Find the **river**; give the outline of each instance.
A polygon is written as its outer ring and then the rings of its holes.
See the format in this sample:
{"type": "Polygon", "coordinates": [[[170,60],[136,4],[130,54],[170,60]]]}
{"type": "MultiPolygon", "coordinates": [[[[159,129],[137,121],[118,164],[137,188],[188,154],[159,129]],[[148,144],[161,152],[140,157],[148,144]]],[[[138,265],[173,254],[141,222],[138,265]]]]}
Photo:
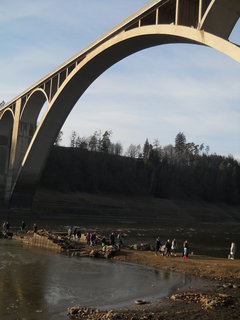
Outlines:
{"type": "Polygon", "coordinates": [[[149,301],[166,296],[173,290],[183,285],[188,281],[184,275],[173,273],[157,271],[153,269],[131,264],[117,263],[106,260],[100,260],[85,258],[70,257],[34,248],[26,248],[16,241],[12,240],[0,240],[0,320],[38,320],[42,319],[55,320],[67,319],[67,307],[77,305],[93,307],[97,307],[101,309],[110,309],[122,307],[129,307],[133,305],[135,299],[144,299],[149,301]]]}

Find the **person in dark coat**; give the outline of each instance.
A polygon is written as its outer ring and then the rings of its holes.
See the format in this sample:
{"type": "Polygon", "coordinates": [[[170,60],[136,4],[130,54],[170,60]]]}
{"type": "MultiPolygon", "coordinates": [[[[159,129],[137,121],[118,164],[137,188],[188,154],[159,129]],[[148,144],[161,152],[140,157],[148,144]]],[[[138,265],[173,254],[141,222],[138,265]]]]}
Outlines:
{"type": "Polygon", "coordinates": [[[170,256],[171,252],[171,244],[170,239],[168,239],[165,246],[166,248],[166,255],[169,256],[170,256]]]}
{"type": "Polygon", "coordinates": [[[37,233],[38,228],[36,222],[33,227],[34,234],[35,233],[37,233]]]}
{"type": "Polygon", "coordinates": [[[25,231],[26,225],[24,219],[21,224],[21,232],[23,233],[25,231]]]}
{"type": "Polygon", "coordinates": [[[110,245],[114,246],[115,244],[115,236],[113,232],[112,232],[110,236],[110,245]]]}
{"type": "Polygon", "coordinates": [[[80,241],[81,237],[81,231],[79,227],[76,232],[76,240],[79,241],[80,241]]]}
{"type": "Polygon", "coordinates": [[[159,251],[161,246],[160,238],[159,235],[156,239],[155,244],[155,254],[156,256],[159,251]]]}
{"type": "Polygon", "coordinates": [[[92,246],[96,246],[97,244],[97,238],[96,231],[94,231],[91,236],[90,241],[90,245],[92,246]]]}

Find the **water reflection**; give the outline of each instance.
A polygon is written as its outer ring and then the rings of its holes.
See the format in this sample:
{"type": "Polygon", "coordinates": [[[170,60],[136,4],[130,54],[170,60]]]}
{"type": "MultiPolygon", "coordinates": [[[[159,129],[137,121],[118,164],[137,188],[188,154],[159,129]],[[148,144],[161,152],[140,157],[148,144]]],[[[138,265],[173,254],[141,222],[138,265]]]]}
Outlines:
{"type": "Polygon", "coordinates": [[[105,260],[97,260],[78,258],[70,258],[66,256],[25,248],[13,241],[8,241],[0,240],[0,320],[25,319],[37,320],[42,319],[54,320],[66,319],[66,313],[67,307],[74,305],[84,305],[101,308],[111,308],[132,305],[135,299],[146,299],[151,300],[155,298],[167,295],[172,288],[176,286],[180,286],[185,281],[185,277],[177,274],[166,272],[160,272],[153,269],[147,269],[143,267],[126,264],[113,263],[105,260]]]}
{"type": "Polygon", "coordinates": [[[44,275],[44,270],[46,266],[42,265],[37,258],[38,254],[34,260],[31,255],[31,251],[23,256],[21,247],[17,245],[14,249],[11,242],[1,240],[0,245],[1,245],[0,256],[0,311],[1,319],[5,316],[10,319],[18,319],[23,314],[29,313],[29,307],[31,304],[31,309],[36,310],[40,310],[43,302],[42,299],[43,295],[42,286],[44,275]],[[29,290],[29,286],[30,284],[34,286],[35,290],[29,290]]]}

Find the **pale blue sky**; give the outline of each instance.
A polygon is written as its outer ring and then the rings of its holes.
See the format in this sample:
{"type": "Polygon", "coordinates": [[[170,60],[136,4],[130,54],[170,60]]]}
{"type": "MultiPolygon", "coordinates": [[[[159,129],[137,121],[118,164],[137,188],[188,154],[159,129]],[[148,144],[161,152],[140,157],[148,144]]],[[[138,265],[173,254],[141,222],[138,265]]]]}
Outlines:
{"type": "MultiPolygon", "coordinates": [[[[226,155],[240,156],[240,65],[234,61],[213,49],[190,45],[164,45],[142,51],[123,60],[108,70],[94,82],[81,98],[66,121],[63,129],[65,145],[69,145],[71,132],[75,130],[80,136],[89,136],[96,130],[113,130],[112,140],[123,142],[125,149],[131,144],[143,144],[147,137],[151,143],[155,138],[159,139],[161,145],[174,144],[175,135],[180,131],[185,133],[188,141],[210,145],[210,152],[226,155]]],[[[147,3],[147,0],[87,0],[40,0],[0,0],[0,35],[1,39],[0,62],[0,100],[9,101],[58,66],[103,34],[147,3]]],[[[232,41],[240,44],[240,29],[238,25],[231,36],[232,41]]]]}

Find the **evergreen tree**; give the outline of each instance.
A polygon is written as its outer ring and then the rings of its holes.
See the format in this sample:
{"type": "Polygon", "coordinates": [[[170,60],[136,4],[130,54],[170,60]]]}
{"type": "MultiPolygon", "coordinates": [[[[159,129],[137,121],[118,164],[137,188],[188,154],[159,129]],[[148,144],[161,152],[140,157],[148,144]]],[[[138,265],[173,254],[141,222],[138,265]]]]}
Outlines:
{"type": "Polygon", "coordinates": [[[97,132],[96,130],[92,136],[90,136],[88,146],[89,146],[89,150],[92,151],[97,151],[98,149],[98,143],[97,132]]]}
{"type": "Polygon", "coordinates": [[[103,152],[109,153],[110,152],[111,142],[110,138],[111,134],[111,131],[105,131],[105,132],[102,137],[101,141],[101,145],[100,150],[103,152]]]}
{"type": "Polygon", "coordinates": [[[175,140],[175,149],[177,157],[177,159],[178,161],[183,158],[184,154],[186,150],[186,138],[183,132],[179,132],[176,137],[175,140]]]}
{"type": "Polygon", "coordinates": [[[77,135],[76,131],[73,131],[71,136],[70,143],[70,147],[75,148],[76,147],[76,143],[77,135]]]}
{"type": "Polygon", "coordinates": [[[151,146],[148,140],[148,137],[145,141],[143,148],[143,158],[144,162],[147,162],[148,161],[151,149],[151,146]]]}

